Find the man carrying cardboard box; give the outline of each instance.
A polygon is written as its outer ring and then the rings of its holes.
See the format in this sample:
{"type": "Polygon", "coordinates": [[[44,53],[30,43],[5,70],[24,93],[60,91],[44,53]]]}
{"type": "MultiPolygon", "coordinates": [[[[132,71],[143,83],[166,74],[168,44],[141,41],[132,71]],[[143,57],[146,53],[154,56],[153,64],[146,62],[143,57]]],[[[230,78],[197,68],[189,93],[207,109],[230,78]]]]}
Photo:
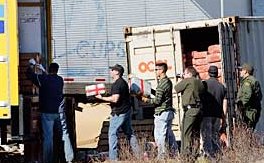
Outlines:
{"type": "Polygon", "coordinates": [[[111,69],[110,73],[113,80],[113,83],[111,87],[111,91],[110,93],[111,95],[107,97],[103,97],[100,95],[94,96],[97,98],[105,101],[110,102],[111,109],[111,113],[110,124],[108,133],[109,145],[109,159],[115,161],[113,160],[118,160],[118,147],[117,149],[118,141],[118,131],[121,127],[127,138],[129,141],[135,156],[139,159],[139,154],[140,152],[138,142],[134,133],[132,129],[131,120],[131,110],[130,99],[129,88],[127,83],[122,77],[124,72],[124,68],[121,65],[117,64],[109,68],[111,69]]]}

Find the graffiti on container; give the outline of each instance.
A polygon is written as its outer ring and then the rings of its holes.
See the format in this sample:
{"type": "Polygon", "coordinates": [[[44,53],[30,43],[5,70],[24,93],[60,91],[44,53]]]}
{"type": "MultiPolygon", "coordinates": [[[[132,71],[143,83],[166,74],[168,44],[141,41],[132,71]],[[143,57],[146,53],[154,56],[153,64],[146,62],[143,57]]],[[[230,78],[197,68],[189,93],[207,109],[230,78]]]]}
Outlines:
{"type": "Polygon", "coordinates": [[[102,76],[100,77],[104,76],[107,76],[109,74],[109,70],[106,68],[101,68],[87,69],[83,69],[83,67],[79,68],[76,68],[72,67],[68,69],[63,68],[65,69],[60,70],[60,75],[64,76],[77,77],[75,76],[89,77],[102,76]]]}
{"type": "MultiPolygon", "coordinates": [[[[122,41],[105,41],[85,40],[81,40],[83,41],[79,41],[74,48],[67,50],[68,51],[64,54],[54,55],[54,59],[59,58],[66,56],[66,57],[69,56],[76,55],[80,57],[78,58],[107,58],[111,56],[112,57],[116,57],[120,58],[125,57],[124,42],[122,41]]],[[[55,53],[56,51],[56,46],[55,48],[55,53]]]]}
{"type": "MultiPolygon", "coordinates": [[[[86,0],[75,0],[73,1],[65,1],[64,8],[66,8],[66,11],[64,16],[66,21],[65,22],[65,23],[68,27],[73,26],[76,24],[79,19],[83,20],[83,14],[87,14],[86,10],[90,11],[87,13],[96,13],[97,17],[91,16],[92,17],[86,16],[87,20],[89,20],[89,25],[91,25],[90,23],[94,21],[89,19],[93,19],[93,17],[97,19],[96,21],[95,30],[96,28],[97,32],[104,31],[104,30],[106,26],[106,14],[104,5],[102,0],[93,0],[93,2],[91,3],[86,0]],[[87,8],[88,6],[88,10],[87,8]]],[[[59,18],[62,15],[58,15],[59,18]]],[[[85,23],[82,25],[86,25],[85,23]]],[[[58,8],[61,9],[63,8],[58,8]]],[[[54,16],[56,13],[55,11],[55,13],[54,16]]]]}
{"type": "MultiPolygon", "coordinates": [[[[152,72],[154,71],[154,67],[155,65],[154,61],[149,61],[147,62],[143,61],[138,64],[138,68],[139,72],[144,73],[148,71],[148,72],[152,72]]],[[[165,60],[157,60],[156,63],[160,63],[163,62],[167,63],[167,62],[166,58],[165,60]]],[[[170,65],[168,65],[168,69],[171,70],[172,68],[172,66],[170,65]]]]}
{"type": "Polygon", "coordinates": [[[94,0],[95,6],[96,4],[97,14],[97,23],[96,28],[98,31],[102,31],[106,25],[105,22],[105,14],[106,16],[105,12],[105,8],[104,10],[103,5],[101,1],[99,0],[94,0]]]}

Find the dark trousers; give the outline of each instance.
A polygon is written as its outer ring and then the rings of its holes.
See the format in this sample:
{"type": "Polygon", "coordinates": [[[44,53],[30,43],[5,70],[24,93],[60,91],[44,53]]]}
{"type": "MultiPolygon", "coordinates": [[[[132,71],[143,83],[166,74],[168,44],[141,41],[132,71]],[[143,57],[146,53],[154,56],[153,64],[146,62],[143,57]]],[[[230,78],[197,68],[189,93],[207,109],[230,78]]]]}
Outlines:
{"type": "Polygon", "coordinates": [[[197,156],[197,155],[199,151],[199,147],[200,129],[201,119],[202,119],[201,115],[200,108],[190,108],[185,111],[182,123],[181,142],[181,153],[185,155],[190,155],[197,156]]]}

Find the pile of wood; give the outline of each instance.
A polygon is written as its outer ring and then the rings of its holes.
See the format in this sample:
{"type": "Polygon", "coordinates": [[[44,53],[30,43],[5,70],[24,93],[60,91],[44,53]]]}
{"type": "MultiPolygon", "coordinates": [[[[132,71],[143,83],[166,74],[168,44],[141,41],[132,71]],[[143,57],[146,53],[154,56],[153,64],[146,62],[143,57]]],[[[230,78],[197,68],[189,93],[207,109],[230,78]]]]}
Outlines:
{"type": "Polygon", "coordinates": [[[33,95],[38,93],[38,88],[27,78],[26,73],[27,70],[29,66],[29,59],[33,58],[38,61],[39,59],[40,54],[38,53],[20,53],[19,56],[19,77],[18,75],[19,83],[19,92],[20,94],[29,95],[33,95]]]}
{"type": "Polygon", "coordinates": [[[193,66],[198,72],[202,80],[205,80],[209,78],[208,71],[209,67],[212,65],[214,65],[218,67],[218,78],[222,83],[222,78],[223,74],[222,73],[221,54],[221,50],[220,45],[212,45],[208,47],[208,51],[203,51],[199,52],[197,51],[193,51],[187,54],[184,59],[186,68],[188,66],[193,66]]]}

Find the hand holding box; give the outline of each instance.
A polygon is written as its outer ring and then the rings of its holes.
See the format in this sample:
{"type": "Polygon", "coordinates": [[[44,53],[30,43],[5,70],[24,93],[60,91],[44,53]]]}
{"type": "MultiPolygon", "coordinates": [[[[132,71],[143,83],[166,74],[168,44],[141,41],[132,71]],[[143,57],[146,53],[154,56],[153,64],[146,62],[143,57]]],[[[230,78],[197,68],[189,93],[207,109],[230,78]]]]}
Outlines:
{"type": "Polygon", "coordinates": [[[150,96],[151,92],[151,84],[149,82],[145,81],[142,79],[140,79],[136,77],[132,77],[131,79],[130,77],[129,85],[130,89],[130,93],[133,94],[137,95],[150,96]]]}

